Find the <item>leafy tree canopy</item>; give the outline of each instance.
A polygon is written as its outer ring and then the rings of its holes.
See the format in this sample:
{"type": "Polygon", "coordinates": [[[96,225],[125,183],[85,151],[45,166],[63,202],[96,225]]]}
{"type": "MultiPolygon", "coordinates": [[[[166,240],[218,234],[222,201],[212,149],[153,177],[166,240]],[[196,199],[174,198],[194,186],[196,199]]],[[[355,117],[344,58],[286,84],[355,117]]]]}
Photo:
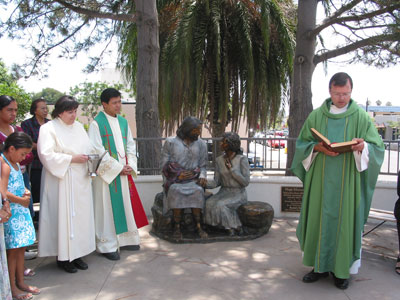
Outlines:
{"type": "Polygon", "coordinates": [[[32,99],[38,99],[40,98],[45,99],[48,104],[54,104],[60,97],[64,95],[64,93],[52,88],[45,88],[40,91],[40,92],[33,94],[32,99]]]}
{"type": "Polygon", "coordinates": [[[102,66],[102,58],[108,54],[113,40],[117,35],[121,21],[134,23],[135,15],[131,12],[135,1],[78,1],[58,0],[54,1],[40,0],[1,0],[2,8],[0,12],[5,16],[0,23],[0,36],[5,35],[12,39],[18,39],[26,45],[26,49],[32,51],[32,56],[27,58],[26,63],[19,66],[18,71],[19,76],[29,76],[39,74],[45,77],[48,66],[48,57],[56,47],[60,52],[58,56],[72,59],[76,57],[79,52],[88,50],[97,44],[102,44],[101,48],[95,57],[90,57],[90,62],[85,70],[89,72],[98,69],[102,66]]]}
{"type": "MultiPolygon", "coordinates": [[[[100,1],[56,0],[52,1],[42,0],[0,0],[0,11],[2,17],[0,21],[0,36],[7,34],[10,39],[20,39],[27,50],[31,49],[33,54],[19,70],[21,76],[28,76],[34,74],[45,75],[50,53],[55,49],[59,49],[60,56],[67,58],[74,58],[78,53],[93,49],[95,44],[103,46],[95,55],[85,70],[89,72],[102,67],[102,59],[109,56],[110,44],[120,44],[120,37],[124,29],[137,25],[137,48],[127,49],[132,53],[137,52],[137,74],[131,75],[137,83],[137,101],[136,105],[137,137],[160,137],[160,132],[158,106],[158,66],[159,56],[158,23],[156,0],[104,0],[100,1]]],[[[139,167],[159,172],[158,159],[160,155],[161,140],[138,144],[139,160],[139,167]],[[152,167],[153,162],[157,167],[152,167]]],[[[133,88],[135,83],[131,79],[133,88]]]]}
{"type": "Polygon", "coordinates": [[[344,0],[338,1],[331,0],[327,1],[320,1],[323,3],[326,17],[308,33],[309,37],[317,36],[321,46],[319,52],[315,54],[314,63],[324,62],[332,58],[336,57],[349,53],[353,53],[350,63],[361,62],[378,67],[388,67],[400,62],[400,2],[397,0],[371,0],[367,1],[357,0],[344,0]],[[324,41],[328,38],[327,33],[330,41],[334,37],[334,42],[329,45],[324,41]]]}
{"type": "Polygon", "coordinates": [[[13,77],[5,66],[3,61],[0,59],[0,95],[7,95],[13,97],[17,101],[18,105],[18,110],[17,117],[16,121],[19,122],[25,119],[26,116],[29,111],[31,103],[31,96],[21,87],[17,83],[15,77],[13,77]]]}

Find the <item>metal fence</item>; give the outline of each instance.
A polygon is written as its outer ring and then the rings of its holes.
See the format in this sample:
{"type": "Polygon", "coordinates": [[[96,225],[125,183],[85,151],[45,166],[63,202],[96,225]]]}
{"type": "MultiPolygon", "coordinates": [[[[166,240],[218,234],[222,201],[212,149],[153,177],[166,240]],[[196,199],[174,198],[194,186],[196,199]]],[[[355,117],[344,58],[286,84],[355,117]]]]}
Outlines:
{"type": "Polygon", "coordinates": [[[400,141],[394,141],[384,140],[385,150],[385,157],[380,172],[380,174],[389,175],[397,175],[399,171],[400,167],[399,161],[400,153],[399,151],[400,147],[400,141]]]}
{"type": "MultiPolygon", "coordinates": [[[[295,143],[295,139],[291,139],[283,137],[274,137],[272,138],[241,138],[241,145],[243,149],[243,153],[248,158],[251,172],[259,171],[268,173],[281,174],[283,175],[286,171],[287,151],[287,146],[290,141],[295,143]]],[[[385,140],[385,155],[384,162],[381,167],[380,174],[389,175],[397,175],[400,167],[399,162],[400,153],[399,150],[400,141],[389,141],[385,140]]],[[[207,170],[213,171],[216,157],[221,154],[219,147],[221,138],[201,138],[207,143],[208,153],[208,161],[207,170]]],[[[144,174],[160,174],[160,169],[158,159],[153,159],[147,162],[145,167],[139,164],[138,169],[139,173],[144,174]]],[[[153,143],[160,140],[163,145],[165,138],[136,138],[136,143],[137,149],[139,143],[153,143]]]]}

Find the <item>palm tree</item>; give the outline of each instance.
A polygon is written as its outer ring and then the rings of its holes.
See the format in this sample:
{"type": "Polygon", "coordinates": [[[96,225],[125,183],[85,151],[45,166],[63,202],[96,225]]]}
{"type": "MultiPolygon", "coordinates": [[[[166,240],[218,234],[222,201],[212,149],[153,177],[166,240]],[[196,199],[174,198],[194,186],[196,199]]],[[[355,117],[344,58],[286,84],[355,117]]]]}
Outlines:
{"type": "Polygon", "coordinates": [[[165,1],[158,0],[160,31],[160,47],[159,106],[160,118],[164,123],[165,129],[170,132],[185,116],[192,115],[209,122],[213,136],[219,136],[225,129],[228,122],[232,120],[232,130],[237,131],[240,118],[247,115],[248,129],[259,127],[264,129],[275,120],[288,87],[289,77],[292,71],[294,48],[294,8],[289,0],[231,0],[165,1]]]}

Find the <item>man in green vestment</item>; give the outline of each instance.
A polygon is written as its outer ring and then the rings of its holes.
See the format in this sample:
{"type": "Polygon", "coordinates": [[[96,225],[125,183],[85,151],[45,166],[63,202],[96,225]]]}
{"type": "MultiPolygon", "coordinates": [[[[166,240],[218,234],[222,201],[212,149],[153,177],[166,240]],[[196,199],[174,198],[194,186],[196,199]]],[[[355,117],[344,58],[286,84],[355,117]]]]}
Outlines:
{"type": "Polygon", "coordinates": [[[121,107],[121,95],[119,91],[113,88],[107,88],[101,94],[100,99],[104,110],[99,113],[90,125],[88,134],[95,150],[100,154],[107,151],[97,171],[98,176],[93,179],[94,210],[96,237],[96,250],[110,260],[120,260],[119,250],[122,249],[134,251],[140,248],[139,228],[148,224],[147,220],[131,175],[137,176],[137,168],[136,145],[133,139],[127,120],[120,115],[121,107]]]}
{"type": "Polygon", "coordinates": [[[303,253],[303,264],[314,269],[303,277],[304,282],[314,282],[332,273],[335,286],[341,289],[346,289],[349,284],[350,274],[356,274],[360,265],[362,232],[369,213],[372,197],[384,155],[384,148],[383,143],[370,117],[351,98],[353,83],[351,77],[345,73],[336,73],[329,82],[330,97],[317,109],[312,112],[305,122],[296,143],[296,150],[291,170],[303,181],[304,191],[299,222],[296,233],[303,253]],[[311,128],[315,128],[332,142],[356,141],[349,152],[339,154],[314,138],[311,132],[311,128]]]}

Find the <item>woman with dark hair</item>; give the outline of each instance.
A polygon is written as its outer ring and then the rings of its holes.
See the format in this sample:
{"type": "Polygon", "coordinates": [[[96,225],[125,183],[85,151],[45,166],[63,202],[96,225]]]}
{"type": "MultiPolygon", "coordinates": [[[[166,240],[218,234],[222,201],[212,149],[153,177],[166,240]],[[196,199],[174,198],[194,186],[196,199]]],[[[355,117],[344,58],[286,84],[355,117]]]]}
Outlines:
{"type": "MultiPolygon", "coordinates": [[[[18,131],[22,132],[23,131],[20,127],[13,125],[16,119],[18,109],[18,105],[16,101],[13,97],[6,95],[1,95],[0,98],[0,144],[3,144],[7,137],[14,132],[18,131]]],[[[32,152],[30,152],[23,161],[20,162],[21,170],[23,174],[26,187],[30,190],[28,174],[26,172],[26,167],[32,162],[34,157],[32,152]]],[[[34,215],[33,206],[32,199],[29,208],[32,218],[34,215]]]]}
{"type": "MultiPolygon", "coordinates": [[[[7,137],[11,134],[17,131],[24,131],[20,127],[12,125],[16,119],[18,109],[18,105],[16,101],[13,97],[5,95],[1,95],[0,98],[0,143],[3,144],[7,137]]],[[[29,157],[24,160],[25,161],[30,157],[31,161],[33,159],[33,155],[30,153],[29,157]]]]}
{"type": "Polygon", "coordinates": [[[48,122],[50,120],[46,118],[48,114],[48,110],[46,102],[44,98],[40,98],[33,101],[30,108],[30,112],[32,117],[26,120],[21,123],[21,127],[25,133],[29,135],[32,139],[33,143],[33,148],[32,152],[34,157],[30,167],[29,175],[30,175],[31,190],[33,201],[33,203],[40,203],[40,187],[41,181],[42,165],[39,159],[37,152],[37,142],[39,134],[40,126],[48,122]]]}
{"type": "Polygon", "coordinates": [[[249,183],[250,177],[249,165],[247,157],[242,155],[242,151],[240,147],[240,138],[237,133],[227,132],[223,136],[221,148],[225,153],[216,159],[216,164],[213,181],[207,183],[207,188],[210,189],[221,186],[220,190],[206,201],[205,212],[205,223],[214,226],[218,226],[228,230],[230,235],[240,234],[242,231],[242,225],[236,211],[239,206],[247,202],[247,198],[246,187],[249,183]]]}
{"type": "Polygon", "coordinates": [[[80,258],[95,250],[95,237],[91,179],[87,170],[88,155],[93,151],[89,138],[81,123],[75,120],[79,103],[72,96],[63,96],[55,103],[55,107],[52,113],[53,120],[41,126],[37,147],[38,155],[43,165],[41,196],[41,210],[39,224],[39,256],[57,256],[57,265],[68,273],[76,273],[77,269],[86,270],[89,266],[80,258]]]}

